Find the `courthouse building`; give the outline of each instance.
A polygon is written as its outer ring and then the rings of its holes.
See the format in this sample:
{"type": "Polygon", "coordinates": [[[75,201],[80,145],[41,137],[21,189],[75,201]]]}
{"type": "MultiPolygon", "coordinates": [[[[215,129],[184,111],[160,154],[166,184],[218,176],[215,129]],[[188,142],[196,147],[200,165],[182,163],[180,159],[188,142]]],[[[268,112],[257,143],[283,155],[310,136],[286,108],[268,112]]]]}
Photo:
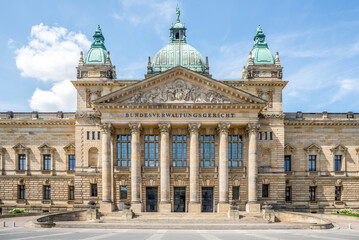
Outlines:
{"type": "Polygon", "coordinates": [[[274,56],[268,48],[263,30],[259,26],[254,37],[254,45],[250,52],[242,74],[238,79],[217,79],[211,75],[208,59],[187,43],[186,27],[180,22],[178,10],[176,23],[171,26],[169,43],[148,60],[147,70],[144,79],[117,79],[115,67],[104,44],[104,37],[99,26],[93,36],[94,41],[86,55],[81,55],[77,69],[77,79],[72,82],[77,91],[77,112],[0,112],[0,208],[4,213],[15,207],[33,211],[55,211],[87,208],[89,201],[95,201],[103,213],[122,209],[125,201],[130,201],[134,212],[227,212],[232,201],[239,204],[241,210],[259,212],[261,205],[270,203],[277,207],[300,211],[323,212],[346,208],[359,208],[359,113],[284,113],[282,109],[282,92],[287,83],[282,77],[282,68],[278,53],[274,56]]]}

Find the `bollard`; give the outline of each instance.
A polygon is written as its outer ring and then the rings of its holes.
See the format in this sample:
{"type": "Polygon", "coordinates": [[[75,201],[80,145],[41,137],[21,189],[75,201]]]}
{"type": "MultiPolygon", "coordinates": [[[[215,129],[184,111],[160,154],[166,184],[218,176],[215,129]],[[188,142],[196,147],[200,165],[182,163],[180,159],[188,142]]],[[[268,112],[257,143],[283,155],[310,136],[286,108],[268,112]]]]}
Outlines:
{"type": "Polygon", "coordinates": [[[349,224],[348,229],[352,229],[352,224],[349,224]]]}
{"type": "Polygon", "coordinates": [[[6,227],[6,224],[4,220],[3,223],[3,227],[6,227]]]}
{"type": "Polygon", "coordinates": [[[16,227],[16,224],[14,220],[13,223],[13,227],[16,227]]]}

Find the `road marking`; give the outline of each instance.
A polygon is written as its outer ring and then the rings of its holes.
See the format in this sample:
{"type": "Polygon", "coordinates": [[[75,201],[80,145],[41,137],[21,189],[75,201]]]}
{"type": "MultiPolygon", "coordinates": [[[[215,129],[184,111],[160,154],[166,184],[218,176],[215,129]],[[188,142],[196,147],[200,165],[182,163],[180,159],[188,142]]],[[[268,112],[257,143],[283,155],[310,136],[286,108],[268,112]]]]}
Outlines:
{"type": "Polygon", "coordinates": [[[95,240],[107,238],[112,236],[120,234],[117,232],[112,232],[110,233],[109,233],[97,236],[86,238],[82,239],[85,240],[95,240]]]}
{"type": "Polygon", "coordinates": [[[15,238],[18,240],[25,240],[29,239],[40,238],[44,237],[51,238],[54,236],[65,235],[72,234],[72,232],[62,232],[64,233],[48,234],[41,236],[35,236],[20,238],[15,238]]]}
{"type": "Polygon", "coordinates": [[[199,235],[208,240],[221,240],[221,239],[215,236],[208,233],[202,233],[199,235]]]}
{"type": "Polygon", "coordinates": [[[156,233],[152,235],[148,238],[146,239],[149,240],[159,240],[163,239],[163,238],[165,234],[162,233],[158,234],[156,233]]]}
{"type": "MultiPolygon", "coordinates": [[[[258,234],[255,234],[247,233],[244,235],[249,236],[255,237],[261,239],[274,240],[278,240],[282,238],[275,237],[271,237],[258,234]]],[[[264,232],[263,234],[265,234],[264,232]]],[[[285,239],[284,237],[283,239],[285,239]]]]}

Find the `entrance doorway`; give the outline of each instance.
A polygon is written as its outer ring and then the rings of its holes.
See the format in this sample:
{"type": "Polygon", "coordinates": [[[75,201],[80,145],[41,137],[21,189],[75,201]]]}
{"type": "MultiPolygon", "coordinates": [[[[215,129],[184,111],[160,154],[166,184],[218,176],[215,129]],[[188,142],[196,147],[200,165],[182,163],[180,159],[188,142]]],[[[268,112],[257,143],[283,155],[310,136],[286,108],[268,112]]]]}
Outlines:
{"type": "Polygon", "coordinates": [[[202,187],[202,212],[213,212],[213,187],[202,187]]]}
{"type": "Polygon", "coordinates": [[[186,194],[186,188],[184,187],[174,187],[174,212],[185,212],[186,194]]]}
{"type": "Polygon", "coordinates": [[[146,212],[157,212],[158,200],[158,188],[156,187],[147,187],[146,190],[146,212]]]}

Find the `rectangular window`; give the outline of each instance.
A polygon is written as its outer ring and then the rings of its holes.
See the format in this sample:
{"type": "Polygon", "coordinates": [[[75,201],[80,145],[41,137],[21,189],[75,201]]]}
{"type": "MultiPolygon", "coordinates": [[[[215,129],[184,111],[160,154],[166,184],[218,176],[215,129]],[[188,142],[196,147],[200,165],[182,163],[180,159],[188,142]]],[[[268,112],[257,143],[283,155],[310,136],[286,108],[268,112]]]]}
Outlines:
{"type": "Polygon", "coordinates": [[[176,135],[172,136],[172,163],[173,167],[186,167],[187,165],[187,136],[183,135],[176,135]]]}
{"type": "Polygon", "coordinates": [[[286,189],[286,193],[285,191],[286,197],[286,201],[291,201],[291,186],[287,186],[286,189]]]}
{"type": "Polygon", "coordinates": [[[285,163],[284,164],[285,171],[291,171],[291,157],[290,155],[286,155],[284,158],[285,163]]]}
{"type": "Polygon", "coordinates": [[[87,140],[90,140],[90,133],[91,132],[87,131],[87,140]]]}
{"type": "Polygon", "coordinates": [[[214,167],[215,165],[215,140],[214,135],[201,135],[200,138],[200,153],[201,163],[201,167],[214,167]]]}
{"type": "Polygon", "coordinates": [[[74,200],[75,198],[75,187],[73,186],[69,186],[69,200],[74,200]]]}
{"type": "Polygon", "coordinates": [[[69,170],[71,171],[75,170],[76,163],[75,156],[76,155],[68,155],[69,165],[69,170]]]}
{"type": "Polygon", "coordinates": [[[92,134],[92,140],[95,140],[96,138],[96,132],[93,131],[92,134]]]}
{"type": "Polygon", "coordinates": [[[310,187],[309,190],[309,195],[310,201],[316,201],[316,187],[310,187]]]}
{"type": "Polygon", "coordinates": [[[158,167],[159,151],[159,139],[158,135],[145,135],[145,166],[152,167],[158,167]]]}
{"type": "Polygon", "coordinates": [[[269,184],[263,184],[262,187],[262,197],[264,198],[268,198],[269,196],[269,184]]]}
{"type": "Polygon", "coordinates": [[[316,171],[316,155],[309,155],[309,171],[316,171]]]}
{"type": "Polygon", "coordinates": [[[342,155],[335,155],[335,159],[333,160],[335,160],[334,169],[336,171],[341,171],[342,159],[342,155]]]}
{"type": "Polygon", "coordinates": [[[242,136],[240,135],[229,135],[228,138],[228,156],[229,162],[228,160],[229,167],[242,167],[242,136]]]}
{"type": "Polygon", "coordinates": [[[101,140],[101,133],[102,132],[98,131],[98,140],[101,140]]]}
{"type": "Polygon", "coordinates": [[[335,201],[341,201],[342,191],[342,187],[338,186],[336,186],[335,189],[335,201]]]}
{"type": "Polygon", "coordinates": [[[26,155],[24,154],[19,154],[18,157],[18,169],[21,170],[26,170],[26,155]]]}
{"type": "Polygon", "coordinates": [[[43,170],[51,170],[51,155],[43,155],[43,170]]]}
{"type": "Polygon", "coordinates": [[[98,195],[97,188],[97,184],[91,184],[91,197],[97,197],[98,195]]]}
{"type": "Polygon", "coordinates": [[[120,200],[127,200],[127,186],[120,186],[120,200]]]}
{"type": "Polygon", "coordinates": [[[25,199],[25,185],[19,185],[18,188],[18,199],[22,199],[21,200],[25,199]]]}
{"type": "Polygon", "coordinates": [[[267,140],[267,132],[264,132],[263,135],[263,140],[267,140]]]}
{"type": "Polygon", "coordinates": [[[131,136],[129,135],[117,135],[117,166],[122,167],[130,167],[131,165],[131,136]]]}
{"type": "Polygon", "coordinates": [[[258,139],[261,140],[262,140],[262,132],[259,132],[258,135],[258,139]]]}
{"type": "Polygon", "coordinates": [[[273,132],[268,133],[270,134],[269,137],[270,140],[273,140],[273,132]]]}
{"type": "Polygon", "coordinates": [[[239,193],[240,187],[238,186],[233,186],[232,189],[232,200],[239,200],[240,196],[239,193]]]}
{"type": "Polygon", "coordinates": [[[51,198],[51,186],[47,186],[49,185],[43,187],[44,195],[44,200],[50,200],[51,198]]]}

